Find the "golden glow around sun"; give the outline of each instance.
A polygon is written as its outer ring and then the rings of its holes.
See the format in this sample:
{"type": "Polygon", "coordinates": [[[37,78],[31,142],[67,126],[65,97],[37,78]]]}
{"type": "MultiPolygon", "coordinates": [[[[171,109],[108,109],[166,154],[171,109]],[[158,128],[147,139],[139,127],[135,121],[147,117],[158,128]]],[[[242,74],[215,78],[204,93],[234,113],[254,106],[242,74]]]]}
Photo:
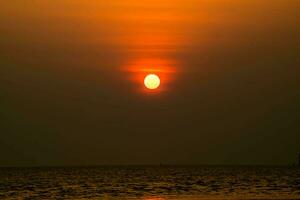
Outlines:
{"type": "Polygon", "coordinates": [[[146,88],[153,90],[153,89],[157,89],[159,87],[160,83],[160,79],[157,75],[153,74],[148,74],[145,78],[144,80],[144,84],[146,88]]]}

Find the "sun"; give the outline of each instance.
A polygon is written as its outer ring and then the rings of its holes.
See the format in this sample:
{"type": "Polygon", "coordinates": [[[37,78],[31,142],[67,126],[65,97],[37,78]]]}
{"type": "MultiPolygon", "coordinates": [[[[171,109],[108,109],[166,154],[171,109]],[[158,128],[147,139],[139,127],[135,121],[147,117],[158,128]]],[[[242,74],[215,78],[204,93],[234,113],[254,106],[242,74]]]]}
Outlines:
{"type": "Polygon", "coordinates": [[[145,87],[152,90],[157,89],[160,85],[160,78],[155,74],[148,74],[144,79],[144,83],[145,87]]]}

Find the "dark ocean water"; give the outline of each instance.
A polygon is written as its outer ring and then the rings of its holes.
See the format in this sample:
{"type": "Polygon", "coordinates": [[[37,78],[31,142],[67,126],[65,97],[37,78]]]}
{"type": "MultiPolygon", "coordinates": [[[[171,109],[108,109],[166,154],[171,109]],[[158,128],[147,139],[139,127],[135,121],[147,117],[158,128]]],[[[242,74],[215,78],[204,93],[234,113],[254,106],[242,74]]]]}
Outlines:
{"type": "Polygon", "coordinates": [[[158,200],[167,199],[255,199],[261,198],[266,199],[300,199],[300,167],[294,167],[207,167],[170,167],[152,167],[148,166],[112,167],[77,167],[61,168],[57,167],[49,168],[4,168],[0,169],[0,199],[135,199],[154,199],[158,200]]]}

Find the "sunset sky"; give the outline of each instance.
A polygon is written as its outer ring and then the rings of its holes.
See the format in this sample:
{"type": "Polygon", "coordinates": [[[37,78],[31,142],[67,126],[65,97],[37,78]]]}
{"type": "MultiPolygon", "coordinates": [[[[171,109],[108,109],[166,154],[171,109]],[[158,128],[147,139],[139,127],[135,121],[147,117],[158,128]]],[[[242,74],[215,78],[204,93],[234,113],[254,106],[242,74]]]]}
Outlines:
{"type": "Polygon", "coordinates": [[[300,0],[294,0],[88,0],[1,0],[0,5],[0,166],[71,165],[136,164],[290,164],[295,163],[300,150],[300,0]],[[149,91],[143,84],[145,75],[154,73],[160,77],[161,84],[158,89],[149,91]]]}

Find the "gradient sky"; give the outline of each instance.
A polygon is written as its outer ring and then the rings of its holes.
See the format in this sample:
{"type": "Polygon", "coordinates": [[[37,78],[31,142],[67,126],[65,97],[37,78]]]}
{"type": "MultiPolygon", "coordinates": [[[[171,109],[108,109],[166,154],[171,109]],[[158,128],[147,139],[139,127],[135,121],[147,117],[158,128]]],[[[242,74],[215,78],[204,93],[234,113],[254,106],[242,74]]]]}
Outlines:
{"type": "Polygon", "coordinates": [[[112,1],[96,0],[2,0],[0,4],[0,166],[135,164],[290,164],[295,163],[300,150],[300,25],[300,0],[116,0],[112,1]],[[143,85],[143,77],[153,71],[161,77],[162,85],[156,92],[148,92],[143,85]]]}

